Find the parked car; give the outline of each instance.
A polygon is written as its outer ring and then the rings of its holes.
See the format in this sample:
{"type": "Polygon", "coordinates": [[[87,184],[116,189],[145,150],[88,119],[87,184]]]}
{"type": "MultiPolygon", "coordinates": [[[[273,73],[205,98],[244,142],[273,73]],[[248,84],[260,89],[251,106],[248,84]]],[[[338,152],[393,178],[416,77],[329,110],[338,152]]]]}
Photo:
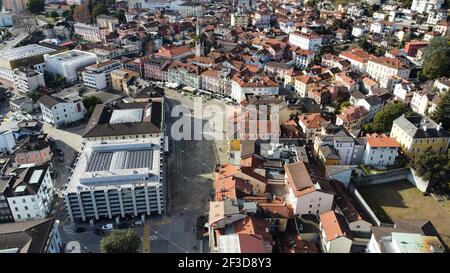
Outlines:
{"type": "Polygon", "coordinates": [[[131,225],[134,227],[139,227],[144,225],[144,223],[142,221],[138,220],[137,220],[131,225]]]}
{"type": "Polygon", "coordinates": [[[111,224],[106,224],[101,227],[101,230],[106,231],[111,231],[113,228],[113,224],[109,223],[111,224]]]}

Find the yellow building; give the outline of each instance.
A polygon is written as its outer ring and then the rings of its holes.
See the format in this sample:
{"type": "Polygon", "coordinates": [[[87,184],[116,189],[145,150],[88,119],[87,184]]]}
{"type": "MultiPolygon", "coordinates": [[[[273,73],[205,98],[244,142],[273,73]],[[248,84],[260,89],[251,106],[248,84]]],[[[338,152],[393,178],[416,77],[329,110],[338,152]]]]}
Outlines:
{"type": "Polygon", "coordinates": [[[448,148],[450,139],[449,134],[443,129],[441,125],[436,123],[426,116],[416,116],[408,117],[402,116],[394,120],[390,136],[396,139],[402,147],[402,149],[406,156],[411,157],[413,154],[425,151],[427,148],[431,147],[434,151],[442,153],[446,152],[448,148]]]}
{"type": "Polygon", "coordinates": [[[129,88],[139,76],[139,73],[126,69],[118,69],[111,72],[111,79],[112,87],[113,89],[124,93],[129,96],[131,95],[130,92],[129,88]]]}
{"type": "Polygon", "coordinates": [[[341,159],[337,150],[332,146],[328,145],[323,145],[325,146],[320,146],[318,152],[318,157],[321,162],[325,165],[339,165],[341,159]]]}

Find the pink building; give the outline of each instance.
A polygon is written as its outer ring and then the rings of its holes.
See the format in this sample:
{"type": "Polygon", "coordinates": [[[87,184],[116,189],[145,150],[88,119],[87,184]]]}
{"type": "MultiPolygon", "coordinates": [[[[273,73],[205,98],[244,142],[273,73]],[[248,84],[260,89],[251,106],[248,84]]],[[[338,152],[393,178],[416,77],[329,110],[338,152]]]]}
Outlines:
{"type": "Polygon", "coordinates": [[[159,57],[151,57],[145,62],[144,67],[144,78],[147,79],[151,79],[155,80],[164,81],[165,79],[163,70],[168,66],[170,62],[167,59],[159,57]]]}

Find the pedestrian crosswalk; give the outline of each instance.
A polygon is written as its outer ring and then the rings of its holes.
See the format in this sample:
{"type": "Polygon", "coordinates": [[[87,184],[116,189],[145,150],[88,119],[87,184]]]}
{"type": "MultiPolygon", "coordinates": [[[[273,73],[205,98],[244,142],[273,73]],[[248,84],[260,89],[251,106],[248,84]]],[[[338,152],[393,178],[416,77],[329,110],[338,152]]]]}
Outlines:
{"type": "Polygon", "coordinates": [[[147,221],[151,228],[152,227],[156,227],[164,224],[168,224],[171,223],[172,219],[171,217],[167,217],[165,216],[161,218],[156,218],[150,219],[147,221]]]}
{"type": "Polygon", "coordinates": [[[145,253],[150,253],[150,236],[151,232],[150,230],[150,226],[148,222],[147,221],[144,225],[143,240],[143,247],[142,252],[145,253]]]}
{"type": "Polygon", "coordinates": [[[63,228],[64,233],[68,235],[72,235],[74,234],[74,230],[72,226],[70,225],[63,225],[62,230],[63,228]]]}

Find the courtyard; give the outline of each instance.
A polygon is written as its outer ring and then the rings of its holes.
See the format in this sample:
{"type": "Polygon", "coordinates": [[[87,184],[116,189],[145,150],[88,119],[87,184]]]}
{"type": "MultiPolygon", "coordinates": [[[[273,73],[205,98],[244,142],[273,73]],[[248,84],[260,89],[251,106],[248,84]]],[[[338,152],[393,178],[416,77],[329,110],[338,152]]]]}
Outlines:
{"type": "Polygon", "coordinates": [[[407,181],[399,181],[389,183],[359,187],[358,190],[375,213],[381,222],[390,223],[394,219],[421,220],[419,221],[429,220],[433,223],[447,245],[450,245],[450,201],[437,201],[431,196],[426,196],[407,181]]]}

